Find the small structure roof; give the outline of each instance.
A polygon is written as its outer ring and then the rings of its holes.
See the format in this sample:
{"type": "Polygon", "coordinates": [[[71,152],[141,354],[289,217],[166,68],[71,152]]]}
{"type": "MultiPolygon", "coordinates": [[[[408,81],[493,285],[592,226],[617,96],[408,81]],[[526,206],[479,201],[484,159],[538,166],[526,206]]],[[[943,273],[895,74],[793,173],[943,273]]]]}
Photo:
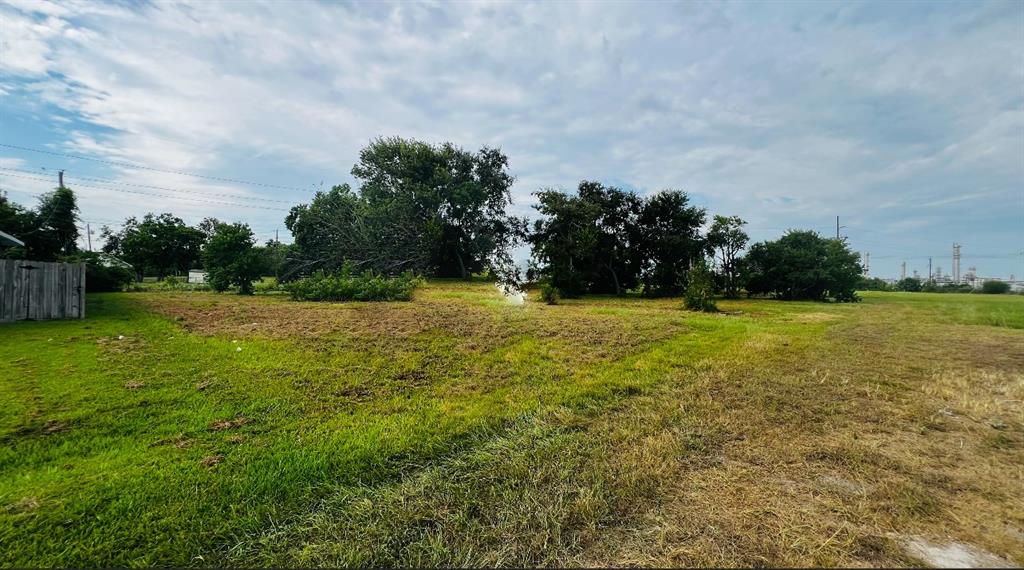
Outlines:
{"type": "Polygon", "coordinates": [[[0,231],[0,246],[24,246],[24,242],[7,233],[0,231]]]}

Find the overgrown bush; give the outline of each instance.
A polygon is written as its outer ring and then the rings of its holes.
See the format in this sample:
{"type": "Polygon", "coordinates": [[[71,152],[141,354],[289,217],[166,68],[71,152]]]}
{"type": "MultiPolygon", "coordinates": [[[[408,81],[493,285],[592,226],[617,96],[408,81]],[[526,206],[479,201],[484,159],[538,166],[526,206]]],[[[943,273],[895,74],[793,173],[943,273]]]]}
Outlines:
{"type": "Polygon", "coordinates": [[[933,293],[969,293],[973,292],[973,288],[969,284],[963,283],[938,283],[934,281],[926,281],[919,291],[933,293]]]}
{"type": "Polygon", "coordinates": [[[540,299],[549,305],[556,305],[561,297],[561,293],[558,287],[555,286],[549,282],[542,282],[540,285],[540,299]]]}
{"type": "Polygon", "coordinates": [[[922,290],[923,285],[921,279],[916,277],[907,277],[900,280],[895,286],[896,290],[907,292],[918,292],[922,290]]]}
{"type": "Polygon", "coordinates": [[[855,291],[861,279],[862,271],[858,255],[851,251],[844,240],[827,239],[812,231],[801,231],[791,230],[778,240],[756,243],[749,249],[744,266],[747,277],[746,289],[750,295],[768,295],[785,300],[811,300],[845,302],[859,301],[855,291]]]}
{"type": "Polygon", "coordinates": [[[873,291],[890,291],[894,289],[889,283],[882,279],[877,277],[868,278],[864,276],[861,280],[857,288],[858,290],[873,291]]]}
{"type": "Polygon", "coordinates": [[[179,276],[168,276],[154,283],[145,283],[137,290],[144,291],[208,291],[212,289],[208,283],[189,283],[187,277],[179,276]]]}
{"type": "Polygon", "coordinates": [[[168,276],[163,279],[158,281],[153,288],[163,290],[180,290],[185,288],[187,284],[187,279],[175,276],[168,276]]]}
{"type": "Polygon", "coordinates": [[[714,312],[718,310],[713,298],[715,288],[714,277],[706,262],[701,259],[689,272],[689,279],[684,294],[684,304],[686,308],[693,311],[714,312]]]}
{"type": "Polygon", "coordinates": [[[81,252],[76,254],[62,257],[60,261],[71,263],[79,263],[84,262],[86,266],[86,292],[109,292],[122,291],[134,281],[135,273],[128,265],[104,254],[92,252],[81,252]]]}
{"type": "Polygon", "coordinates": [[[264,278],[254,283],[254,292],[259,293],[269,293],[283,290],[281,284],[275,278],[271,277],[269,278],[264,278]]]}
{"type": "Polygon", "coordinates": [[[344,265],[339,273],[331,275],[323,272],[317,272],[311,276],[291,282],[283,286],[294,300],[313,301],[406,301],[411,300],[413,291],[421,281],[409,271],[397,277],[388,277],[368,270],[361,273],[354,273],[349,265],[344,265]]]}
{"type": "Polygon", "coordinates": [[[999,280],[992,280],[982,283],[981,292],[987,294],[1004,294],[1010,291],[1010,284],[999,280]]]}

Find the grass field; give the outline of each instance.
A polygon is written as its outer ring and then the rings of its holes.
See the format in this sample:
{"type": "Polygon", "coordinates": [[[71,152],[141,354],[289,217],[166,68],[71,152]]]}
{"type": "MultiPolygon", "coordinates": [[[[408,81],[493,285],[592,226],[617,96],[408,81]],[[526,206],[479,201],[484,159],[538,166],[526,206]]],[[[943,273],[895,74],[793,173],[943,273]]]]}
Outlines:
{"type": "Polygon", "coordinates": [[[1024,562],[1024,296],[874,293],[855,305],[740,300],[719,302],[723,314],[683,312],[680,301],[595,297],[549,306],[534,302],[511,306],[490,284],[431,281],[408,303],[297,304],[279,296],[242,297],[199,292],[148,292],[89,296],[86,321],[0,324],[0,564],[5,566],[178,565],[911,565],[929,561],[913,545],[958,542],[1005,563],[1024,562]]]}

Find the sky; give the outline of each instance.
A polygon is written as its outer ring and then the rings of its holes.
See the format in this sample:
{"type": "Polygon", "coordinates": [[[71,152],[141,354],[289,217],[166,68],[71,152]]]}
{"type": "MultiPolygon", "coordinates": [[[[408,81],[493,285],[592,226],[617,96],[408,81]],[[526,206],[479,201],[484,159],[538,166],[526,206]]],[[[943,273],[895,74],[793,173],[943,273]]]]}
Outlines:
{"type": "Polygon", "coordinates": [[[450,141],[473,151],[485,145],[503,149],[515,177],[513,213],[534,216],[532,193],[544,188],[574,189],[581,180],[596,180],[645,194],[667,189],[682,189],[710,213],[744,217],[752,240],[775,239],[790,227],[836,235],[836,215],[853,249],[870,253],[870,275],[898,278],[902,264],[927,276],[928,260],[949,274],[953,242],[962,244],[962,272],[973,266],[981,276],[1024,278],[1024,2],[541,2],[322,3],[318,2],[98,2],[6,0],[0,4],[0,187],[13,201],[33,206],[62,168],[99,247],[98,227],[150,212],[172,212],[192,224],[207,216],[249,223],[261,241],[275,236],[290,241],[283,220],[292,205],[308,201],[317,189],[348,182],[360,149],[376,137],[396,135],[433,142],[450,141]]]}

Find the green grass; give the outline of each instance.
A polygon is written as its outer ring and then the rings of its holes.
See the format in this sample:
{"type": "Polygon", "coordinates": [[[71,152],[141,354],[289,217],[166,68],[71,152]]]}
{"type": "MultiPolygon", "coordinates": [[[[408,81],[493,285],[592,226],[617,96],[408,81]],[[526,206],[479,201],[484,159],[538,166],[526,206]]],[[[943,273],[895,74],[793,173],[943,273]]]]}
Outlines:
{"type": "MultiPolygon", "coordinates": [[[[0,563],[7,566],[70,565],[551,565],[630,561],[613,530],[647,524],[642,509],[667,508],[677,495],[665,486],[698,464],[714,463],[740,428],[751,435],[787,425],[812,445],[832,445],[823,426],[853,422],[851,396],[835,387],[808,392],[808,354],[834,350],[813,373],[829,379],[829,358],[839,372],[861,361],[866,373],[847,381],[884,402],[897,402],[914,389],[909,381],[893,381],[861,352],[844,352],[864,330],[896,330],[906,317],[934,327],[984,326],[1010,347],[1024,319],[1024,297],[868,293],[860,306],[739,300],[719,302],[724,315],[686,313],[677,299],[593,298],[512,307],[487,283],[434,282],[426,285],[411,303],[294,303],[278,296],[248,298],[197,292],[158,292],[91,295],[86,320],[0,325],[0,563]]],[[[1019,417],[1009,416],[1010,430],[984,453],[1017,452],[1019,417]]],[[[898,480],[891,491],[913,504],[930,504],[914,480],[898,480]]],[[[682,562],[818,561],[763,555],[759,558],[689,558],[682,562]]]]}
{"type": "Polygon", "coordinates": [[[893,304],[912,308],[923,317],[935,322],[986,325],[1024,329],[1024,300],[1021,295],[987,295],[975,293],[916,293],[894,292],[861,292],[866,303],[876,303],[893,304]]]}

